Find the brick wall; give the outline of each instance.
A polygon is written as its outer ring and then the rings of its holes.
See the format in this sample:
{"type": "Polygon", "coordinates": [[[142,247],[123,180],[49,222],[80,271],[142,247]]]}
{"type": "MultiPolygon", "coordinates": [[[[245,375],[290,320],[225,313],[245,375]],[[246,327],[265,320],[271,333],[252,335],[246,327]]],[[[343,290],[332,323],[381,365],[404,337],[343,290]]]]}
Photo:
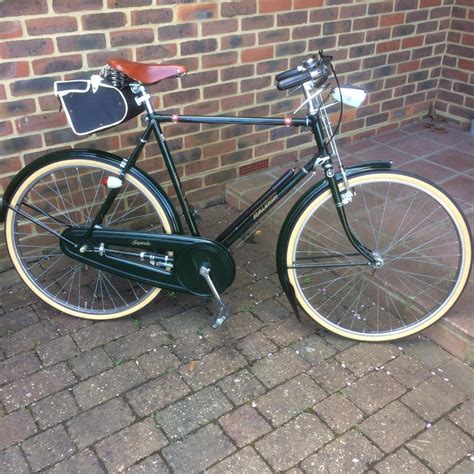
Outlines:
{"type": "MultiPolygon", "coordinates": [[[[300,62],[306,55],[322,48],[334,55],[341,79],[365,86],[370,92],[369,101],[359,109],[347,110],[342,128],[343,140],[348,141],[395,127],[425,114],[433,100],[454,121],[466,124],[472,113],[473,17],[472,0],[404,0],[382,1],[332,0],[256,0],[204,2],[160,0],[4,0],[0,5],[0,194],[13,175],[24,165],[45,152],[71,146],[106,149],[123,155],[131,151],[138,132],[138,119],[97,135],[78,140],[68,128],[64,114],[58,112],[58,103],[52,92],[54,80],[83,77],[97,72],[111,55],[133,60],[178,63],[186,66],[190,73],[181,80],[169,79],[152,88],[157,109],[176,113],[227,114],[274,116],[289,113],[299,104],[300,99],[275,90],[273,75],[300,62]]],[[[244,173],[285,162],[309,153],[311,137],[294,129],[176,124],[165,126],[165,132],[192,203],[209,203],[222,197],[225,183],[244,173]]],[[[167,180],[155,146],[150,145],[139,164],[166,186],[167,180]]]]}
{"type": "Polygon", "coordinates": [[[455,0],[452,10],[452,17],[447,39],[447,44],[442,67],[437,99],[437,109],[446,117],[467,124],[474,116],[474,0],[455,0]]]}

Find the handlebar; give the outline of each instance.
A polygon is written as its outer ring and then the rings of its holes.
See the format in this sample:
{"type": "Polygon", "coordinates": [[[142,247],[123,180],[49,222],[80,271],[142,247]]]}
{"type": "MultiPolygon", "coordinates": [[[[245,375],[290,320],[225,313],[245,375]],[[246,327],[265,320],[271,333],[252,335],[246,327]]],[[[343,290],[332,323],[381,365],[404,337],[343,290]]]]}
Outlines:
{"type": "Polygon", "coordinates": [[[309,58],[301,65],[278,74],[276,77],[277,85],[277,90],[285,90],[302,85],[303,84],[310,81],[314,81],[314,87],[318,87],[328,80],[330,72],[330,67],[332,56],[323,55],[323,51],[319,51],[319,57],[313,56],[309,58]]]}

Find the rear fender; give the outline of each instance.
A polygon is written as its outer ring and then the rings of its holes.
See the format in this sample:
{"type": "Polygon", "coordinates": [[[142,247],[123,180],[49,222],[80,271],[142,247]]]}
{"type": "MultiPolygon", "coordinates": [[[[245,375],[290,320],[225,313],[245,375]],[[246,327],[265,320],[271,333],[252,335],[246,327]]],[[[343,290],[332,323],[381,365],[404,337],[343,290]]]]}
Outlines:
{"type": "MultiPolygon", "coordinates": [[[[87,149],[66,149],[46,154],[30,163],[22,169],[19,173],[15,175],[2,196],[0,204],[0,222],[4,222],[7,209],[16,190],[27,176],[41,168],[56,161],[81,157],[114,164],[120,163],[123,159],[116,155],[103,151],[87,149]]],[[[175,209],[170,200],[161,187],[145,172],[139,168],[133,167],[129,171],[133,176],[143,181],[155,195],[167,213],[171,221],[174,233],[182,234],[183,231],[181,223],[175,209]]]]}

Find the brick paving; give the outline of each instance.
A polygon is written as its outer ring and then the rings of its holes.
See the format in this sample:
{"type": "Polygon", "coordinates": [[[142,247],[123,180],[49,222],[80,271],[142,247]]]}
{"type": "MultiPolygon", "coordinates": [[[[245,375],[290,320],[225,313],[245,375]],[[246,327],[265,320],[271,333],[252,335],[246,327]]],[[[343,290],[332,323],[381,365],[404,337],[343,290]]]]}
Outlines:
{"type": "MultiPolygon", "coordinates": [[[[85,321],[58,314],[36,299],[11,271],[0,274],[0,473],[47,472],[61,473],[74,472],[210,472],[215,473],[276,472],[474,472],[474,370],[431,341],[420,336],[393,343],[363,344],[344,340],[321,329],[306,319],[297,322],[279,288],[271,249],[256,243],[245,243],[235,251],[238,270],[236,281],[224,297],[232,303],[232,318],[218,331],[211,330],[213,304],[195,297],[163,295],[133,318],[104,322],[85,321]]],[[[222,205],[202,211],[202,227],[217,232],[235,215],[233,209],[222,205]]]]}

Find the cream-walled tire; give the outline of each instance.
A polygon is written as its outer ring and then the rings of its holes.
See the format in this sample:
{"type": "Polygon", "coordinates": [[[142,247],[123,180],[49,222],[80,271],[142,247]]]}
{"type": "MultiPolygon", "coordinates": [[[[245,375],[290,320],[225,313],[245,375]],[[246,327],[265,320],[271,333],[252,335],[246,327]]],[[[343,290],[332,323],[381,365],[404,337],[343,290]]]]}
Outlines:
{"type": "MultiPolygon", "coordinates": [[[[159,294],[160,288],[143,285],[94,268],[65,256],[61,251],[58,237],[9,209],[6,214],[5,231],[8,252],[15,268],[28,287],[41,299],[54,308],[72,316],[89,319],[104,320],[127,316],[143,308],[159,294]]],[[[120,167],[109,160],[78,158],[59,160],[36,170],[26,177],[14,193],[10,202],[11,208],[18,208],[39,220],[58,233],[71,226],[90,223],[109,190],[101,182],[103,178],[119,176],[120,167]]],[[[128,173],[118,195],[104,221],[103,227],[171,233],[173,229],[170,219],[154,192],[136,175],[128,173]]]]}
{"type": "Polygon", "coordinates": [[[381,268],[370,267],[365,260],[350,244],[342,228],[329,189],[322,190],[305,208],[300,210],[287,240],[285,253],[286,275],[294,290],[297,301],[307,314],[323,327],[346,338],[365,341],[386,341],[405,337],[423,330],[446,314],[459,298],[469,278],[472,252],[471,236],[467,222],[457,204],[439,188],[428,181],[405,173],[388,171],[376,171],[357,175],[348,180],[355,197],[344,208],[352,229],[362,243],[377,254],[381,268]]]}

